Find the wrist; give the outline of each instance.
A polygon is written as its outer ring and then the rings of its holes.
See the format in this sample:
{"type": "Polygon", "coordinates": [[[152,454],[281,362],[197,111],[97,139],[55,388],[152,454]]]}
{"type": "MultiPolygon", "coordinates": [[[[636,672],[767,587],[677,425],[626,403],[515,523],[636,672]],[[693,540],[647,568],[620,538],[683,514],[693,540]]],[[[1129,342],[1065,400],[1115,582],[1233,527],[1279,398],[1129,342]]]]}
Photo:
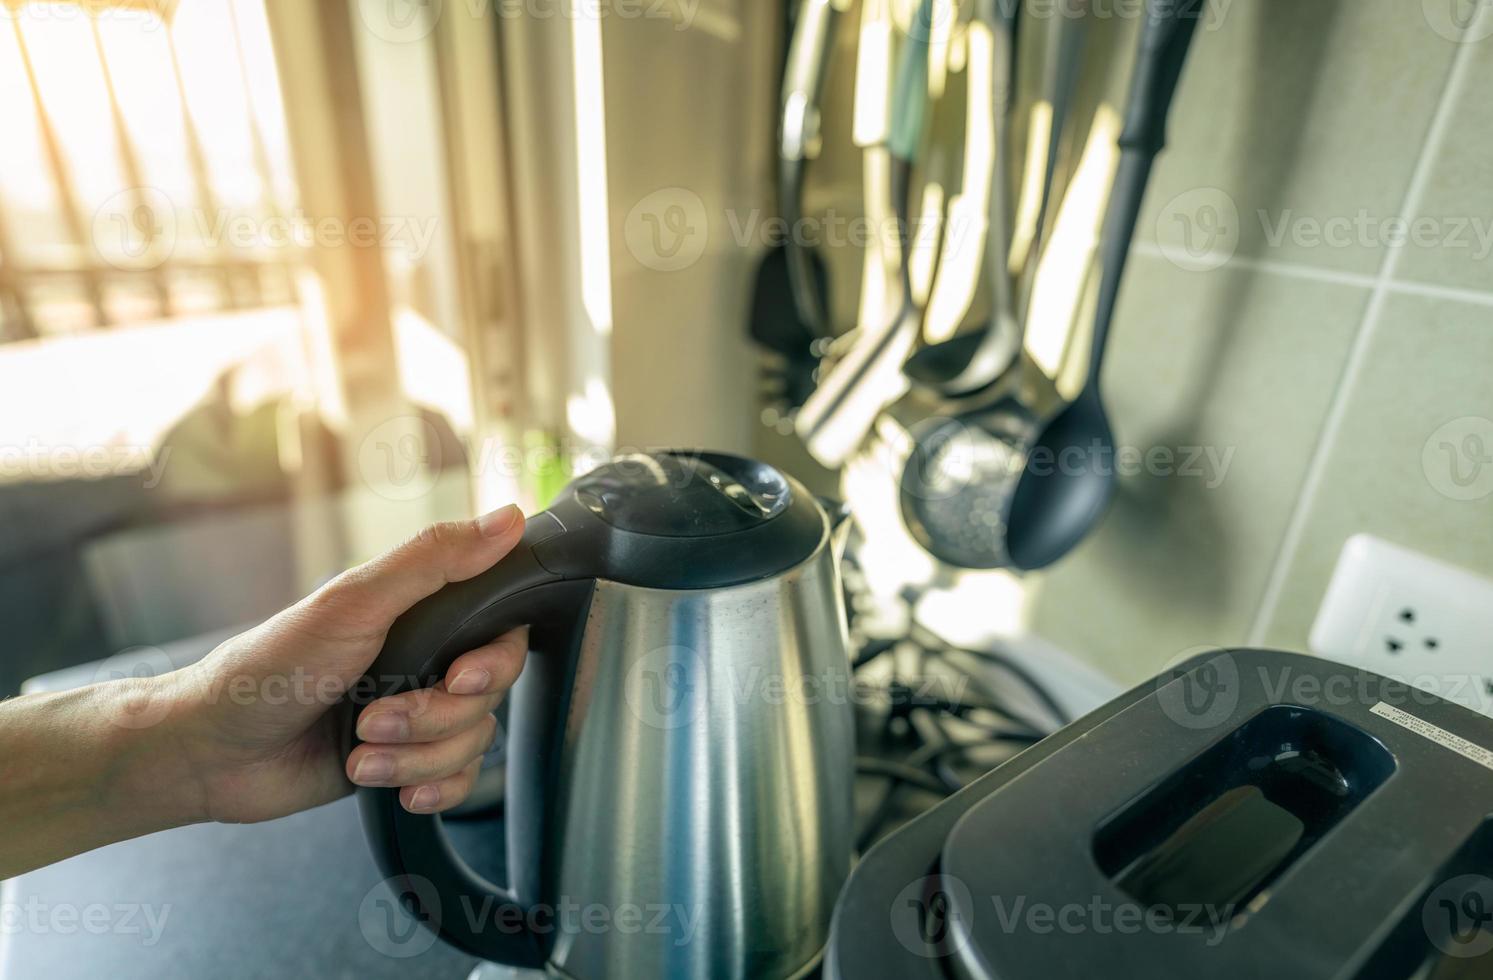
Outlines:
{"type": "Polygon", "coordinates": [[[195,740],[192,734],[203,700],[193,671],[189,668],[155,677],[122,679],[91,687],[98,729],[109,771],[101,777],[99,798],[115,813],[123,815],[126,823],[118,839],[208,820],[206,807],[193,758],[195,740]]]}
{"type": "Polygon", "coordinates": [[[180,678],[162,677],[115,681],[62,692],[24,696],[0,703],[0,729],[7,750],[0,754],[0,824],[6,831],[0,842],[0,879],[107,844],[196,821],[200,811],[183,760],[181,729],[191,702],[181,695],[180,678]]]}

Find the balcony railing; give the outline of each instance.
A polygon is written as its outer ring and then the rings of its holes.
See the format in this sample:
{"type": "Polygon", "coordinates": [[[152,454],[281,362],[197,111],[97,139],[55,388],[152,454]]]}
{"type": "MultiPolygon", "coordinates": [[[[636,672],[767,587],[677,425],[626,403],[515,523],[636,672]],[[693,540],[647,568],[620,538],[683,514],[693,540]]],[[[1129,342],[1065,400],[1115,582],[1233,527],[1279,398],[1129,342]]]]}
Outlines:
{"type": "Polygon", "coordinates": [[[10,143],[34,133],[31,153],[16,153],[0,176],[0,341],[206,312],[255,308],[294,301],[295,267],[302,260],[294,236],[255,235],[252,230],[290,227],[282,202],[290,185],[281,123],[265,109],[279,99],[261,0],[87,0],[72,3],[0,0],[0,90],[10,143]],[[194,99],[194,84],[210,90],[210,98],[194,99]],[[248,221],[251,234],[228,234],[248,221]]]}

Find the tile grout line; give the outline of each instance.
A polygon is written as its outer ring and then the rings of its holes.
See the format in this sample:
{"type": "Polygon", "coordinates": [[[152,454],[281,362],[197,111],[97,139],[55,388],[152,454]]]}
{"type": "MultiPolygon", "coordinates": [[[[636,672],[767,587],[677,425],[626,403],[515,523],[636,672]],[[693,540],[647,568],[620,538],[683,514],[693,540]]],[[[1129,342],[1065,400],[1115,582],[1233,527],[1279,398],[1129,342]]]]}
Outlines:
{"type": "MultiPolygon", "coordinates": [[[[1288,574],[1304,535],[1310,509],[1323,480],[1330,455],[1346,413],[1345,409],[1393,284],[1392,280],[1403,250],[1403,242],[1390,245],[1381,266],[1335,390],[1263,592],[1246,640],[1253,647],[1263,642],[1265,632],[1278,607],[1288,574]]],[[[1423,148],[1415,163],[1399,215],[1403,221],[1414,216],[1445,138],[1455,104],[1464,88],[1475,42],[1459,42],[1443,91],[1427,131],[1423,148]]],[[[1470,37],[1489,14],[1488,4],[1480,5],[1475,18],[1464,29],[1463,38],[1470,37]]]]}
{"type": "MultiPolygon", "coordinates": [[[[1218,253],[1213,253],[1222,259],[1216,270],[1237,269],[1266,272],[1287,277],[1371,289],[1377,282],[1377,275],[1338,271],[1312,265],[1246,256],[1230,256],[1225,259],[1218,253]]],[[[1175,260],[1166,248],[1153,243],[1138,243],[1132,247],[1135,253],[1152,259],[1163,259],[1188,273],[1207,274],[1215,269],[1190,270],[1175,260]]]]}
{"type": "MultiPolygon", "coordinates": [[[[1410,280],[1396,279],[1381,283],[1380,276],[1334,270],[1308,264],[1235,255],[1227,260],[1227,267],[1248,271],[1255,271],[1312,282],[1361,288],[1370,291],[1381,286],[1391,295],[1407,295],[1446,300],[1480,306],[1493,306],[1493,291],[1489,291],[1410,280]]],[[[1152,243],[1137,243],[1133,249],[1135,254],[1151,259],[1161,259],[1175,264],[1165,249],[1152,243]]],[[[1207,274],[1208,270],[1202,270],[1197,274],[1207,274]]]]}
{"type": "Polygon", "coordinates": [[[1391,293],[1445,300],[1480,306],[1493,306],[1493,293],[1462,287],[1453,287],[1402,280],[1388,284],[1388,288],[1391,293]]]}

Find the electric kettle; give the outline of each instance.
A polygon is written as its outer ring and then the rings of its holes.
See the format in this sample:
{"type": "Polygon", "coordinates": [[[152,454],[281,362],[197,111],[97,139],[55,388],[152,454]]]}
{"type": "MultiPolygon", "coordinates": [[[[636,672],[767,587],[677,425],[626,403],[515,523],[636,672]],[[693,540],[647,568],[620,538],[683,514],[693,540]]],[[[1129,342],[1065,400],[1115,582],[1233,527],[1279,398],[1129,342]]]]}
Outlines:
{"type": "Polygon", "coordinates": [[[436,683],[456,656],[522,624],[530,624],[530,656],[510,695],[504,825],[509,881],[502,887],[476,873],[453,847],[438,816],[407,813],[391,788],[359,788],[360,809],[374,855],[407,909],[446,940],[485,959],[583,980],[632,977],[791,978],[815,969],[826,941],[833,905],[850,869],[854,746],[850,667],[838,566],[842,524],[801,485],[766,464],[724,454],[679,452],[624,455],[572,482],[549,509],[529,518],[520,545],[487,573],[445,587],[408,611],[391,629],[365,685],[379,697],[436,683]]]}

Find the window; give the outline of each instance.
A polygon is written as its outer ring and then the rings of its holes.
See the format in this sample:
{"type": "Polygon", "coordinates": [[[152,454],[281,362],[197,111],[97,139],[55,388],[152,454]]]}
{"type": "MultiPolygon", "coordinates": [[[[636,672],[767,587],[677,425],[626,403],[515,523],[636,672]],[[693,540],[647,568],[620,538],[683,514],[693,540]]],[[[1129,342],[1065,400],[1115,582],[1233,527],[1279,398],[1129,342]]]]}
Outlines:
{"type": "Polygon", "coordinates": [[[293,302],[297,250],[284,202],[294,200],[281,100],[262,0],[120,0],[116,2],[53,3],[1,0],[7,24],[0,25],[0,131],[6,134],[7,149],[0,160],[0,341],[42,337],[205,312],[251,309],[293,302]]]}

